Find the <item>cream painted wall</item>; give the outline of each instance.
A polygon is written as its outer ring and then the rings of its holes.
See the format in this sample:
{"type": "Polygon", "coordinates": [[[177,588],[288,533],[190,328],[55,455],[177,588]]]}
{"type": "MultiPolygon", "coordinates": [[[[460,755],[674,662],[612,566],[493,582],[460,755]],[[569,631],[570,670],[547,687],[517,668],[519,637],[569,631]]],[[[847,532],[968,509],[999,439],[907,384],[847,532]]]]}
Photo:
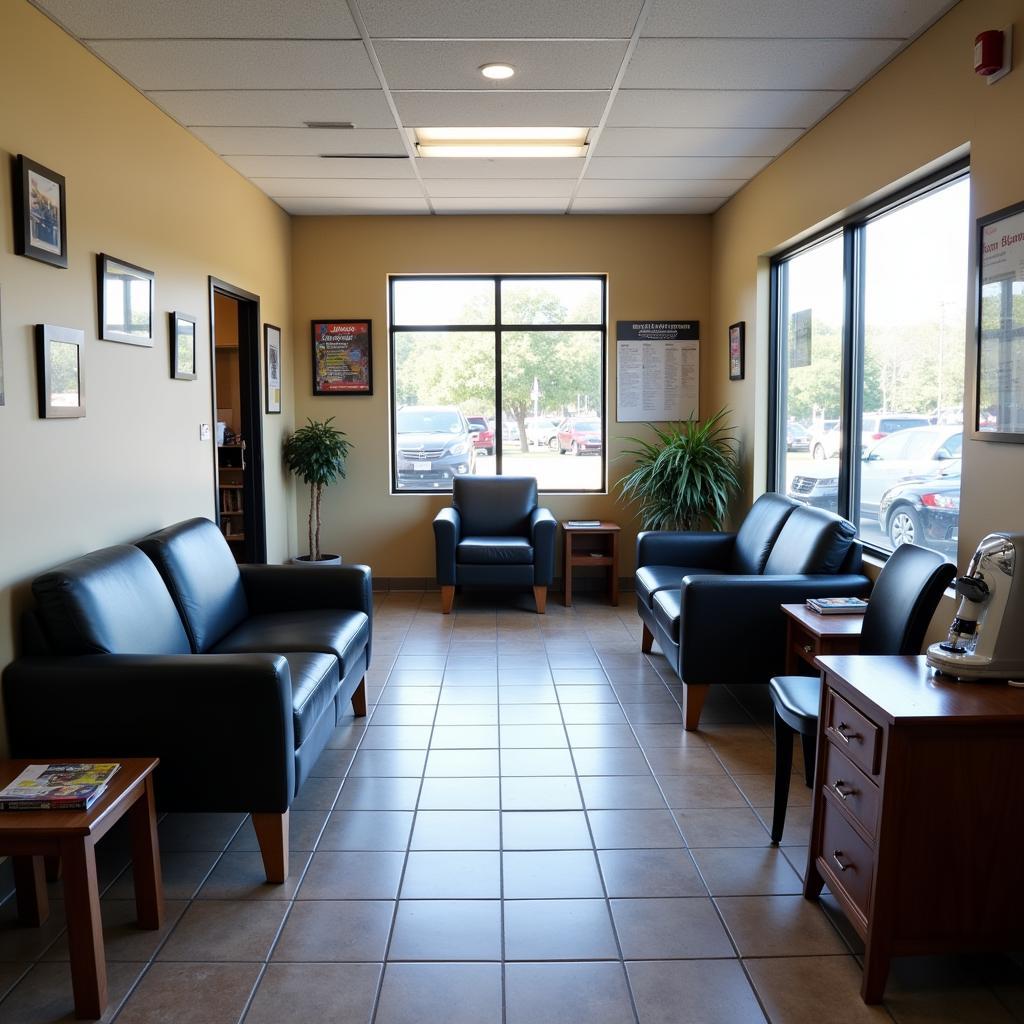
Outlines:
{"type": "MultiPolygon", "coordinates": [[[[31,577],[62,560],[108,544],[126,541],[183,518],[214,513],[212,441],[199,442],[199,423],[214,423],[210,382],[208,274],[261,295],[264,320],[290,323],[290,221],[285,213],[24,0],[0,3],[0,214],[0,291],[7,403],[0,418],[0,667],[14,655],[17,611],[27,602],[31,577]],[[70,268],[59,269],[12,254],[11,161],[20,152],[66,176],[70,268]],[[97,340],[95,253],[105,252],[155,270],[155,344],[151,350],[97,340]],[[86,418],[48,422],[38,418],[32,325],[41,321],[85,330],[86,418]],[[184,382],[169,378],[168,311],[192,313],[198,320],[198,381],[184,382]]],[[[295,541],[295,510],[290,485],[274,455],[293,420],[288,392],[283,415],[266,417],[268,546],[271,558],[283,558],[295,541]]],[[[285,331],[283,356],[286,379],[291,379],[291,339],[285,331]]]]}
{"type": "MultiPolygon", "coordinates": [[[[696,318],[707,325],[709,217],[387,217],[296,218],[293,226],[294,308],[296,422],[333,415],[356,445],[348,461],[349,478],[325,491],[323,547],[353,561],[368,562],[379,577],[434,577],[434,545],[431,521],[437,510],[451,501],[440,495],[389,495],[387,285],[388,273],[601,272],[609,274],[609,415],[610,481],[624,474],[629,463],[613,459],[624,449],[623,437],[644,431],[643,425],[615,423],[614,323],[618,319],[696,318]],[[312,397],[309,334],[310,319],[365,316],[373,319],[374,396],[340,398],[312,397]]],[[[623,524],[621,574],[632,573],[636,522],[631,511],[620,505],[614,491],[607,495],[551,496],[544,499],[557,517],[607,517],[623,524]]],[[[301,489],[297,496],[299,524],[305,524],[309,498],[301,489]]],[[[299,530],[298,543],[305,552],[304,530],[299,530]]]]}

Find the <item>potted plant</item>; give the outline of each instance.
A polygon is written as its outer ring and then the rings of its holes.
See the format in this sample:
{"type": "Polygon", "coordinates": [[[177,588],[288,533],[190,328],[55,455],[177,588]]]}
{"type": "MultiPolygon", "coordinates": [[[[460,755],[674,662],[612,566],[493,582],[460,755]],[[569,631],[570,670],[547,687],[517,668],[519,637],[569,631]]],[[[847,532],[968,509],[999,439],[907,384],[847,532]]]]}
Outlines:
{"type": "Polygon", "coordinates": [[[321,517],[321,499],[323,488],[346,475],[345,462],[352,445],[343,432],[333,427],[331,418],[321,422],[307,419],[307,425],[298,429],[285,441],[283,452],[287,468],[310,486],[310,504],[308,524],[309,538],[309,554],[292,560],[295,564],[314,565],[341,564],[341,555],[321,554],[320,547],[321,517]]]}
{"type": "Polygon", "coordinates": [[[636,456],[635,468],[617,482],[623,498],[639,502],[642,528],[646,530],[695,530],[705,524],[713,530],[721,530],[731,497],[739,489],[738,466],[738,444],[729,427],[722,422],[729,410],[722,409],[702,422],[694,418],[662,428],[649,424],[657,438],[656,442],[628,437],[639,448],[623,452],[624,456],[636,456]]]}

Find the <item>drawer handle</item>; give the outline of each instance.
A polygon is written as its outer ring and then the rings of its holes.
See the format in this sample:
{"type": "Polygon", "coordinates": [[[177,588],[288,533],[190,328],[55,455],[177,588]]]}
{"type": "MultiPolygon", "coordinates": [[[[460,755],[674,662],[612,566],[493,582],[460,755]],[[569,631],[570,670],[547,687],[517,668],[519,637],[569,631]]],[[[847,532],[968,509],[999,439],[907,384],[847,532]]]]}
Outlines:
{"type": "Polygon", "coordinates": [[[835,727],[835,731],[845,743],[849,744],[853,740],[862,740],[861,734],[850,731],[851,727],[846,722],[841,722],[835,727]]]}
{"type": "Polygon", "coordinates": [[[851,863],[845,863],[842,861],[843,851],[839,850],[834,850],[832,854],[833,859],[838,866],[841,872],[844,872],[854,865],[851,863]]]}
{"type": "Polygon", "coordinates": [[[859,791],[854,788],[843,788],[846,784],[844,780],[838,779],[833,783],[832,788],[844,802],[850,795],[856,795],[859,791]]]}

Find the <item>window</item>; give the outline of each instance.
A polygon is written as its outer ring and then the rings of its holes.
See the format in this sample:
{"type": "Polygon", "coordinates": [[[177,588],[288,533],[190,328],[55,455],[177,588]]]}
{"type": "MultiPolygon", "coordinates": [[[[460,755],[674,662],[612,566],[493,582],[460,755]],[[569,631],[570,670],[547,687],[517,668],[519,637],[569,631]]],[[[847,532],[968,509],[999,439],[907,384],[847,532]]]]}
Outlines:
{"type": "Polygon", "coordinates": [[[390,278],[389,322],[392,414],[392,488],[399,493],[449,491],[456,476],[525,475],[537,477],[539,490],[567,492],[604,491],[606,478],[605,371],[606,331],[606,279],[599,275],[555,276],[526,275],[396,276],[390,278]]]}
{"type": "Polygon", "coordinates": [[[863,542],[885,554],[903,542],[915,542],[955,560],[960,498],[969,230],[969,177],[962,165],[773,261],[772,302],[773,488],[810,504],[836,511],[856,522],[863,542]]]}

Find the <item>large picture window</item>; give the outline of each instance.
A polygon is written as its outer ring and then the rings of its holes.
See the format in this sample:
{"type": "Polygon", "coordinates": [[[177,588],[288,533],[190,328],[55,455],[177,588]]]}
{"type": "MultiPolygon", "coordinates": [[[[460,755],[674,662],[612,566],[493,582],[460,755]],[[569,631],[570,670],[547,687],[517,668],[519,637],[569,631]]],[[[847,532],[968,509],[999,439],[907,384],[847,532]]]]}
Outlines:
{"type": "Polygon", "coordinates": [[[450,491],[455,476],[518,475],[535,476],[542,491],[577,492],[604,491],[606,476],[605,356],[606,348],[606,278],[601,275],[548,276],[538,275],[393,276],[389,280],[389,315],[393,491],[400,493],[450,491]]]}
{"type": "Polygon", "coordinates": [[[931,548],[955,561],[958,533],[963,417],[969,226],[969,178],[961,166],[773,261],[772,296],[773,489],[810,504],[839,512],[855,523],[865,544],[883,554],[908,541],[931,548]]]}

